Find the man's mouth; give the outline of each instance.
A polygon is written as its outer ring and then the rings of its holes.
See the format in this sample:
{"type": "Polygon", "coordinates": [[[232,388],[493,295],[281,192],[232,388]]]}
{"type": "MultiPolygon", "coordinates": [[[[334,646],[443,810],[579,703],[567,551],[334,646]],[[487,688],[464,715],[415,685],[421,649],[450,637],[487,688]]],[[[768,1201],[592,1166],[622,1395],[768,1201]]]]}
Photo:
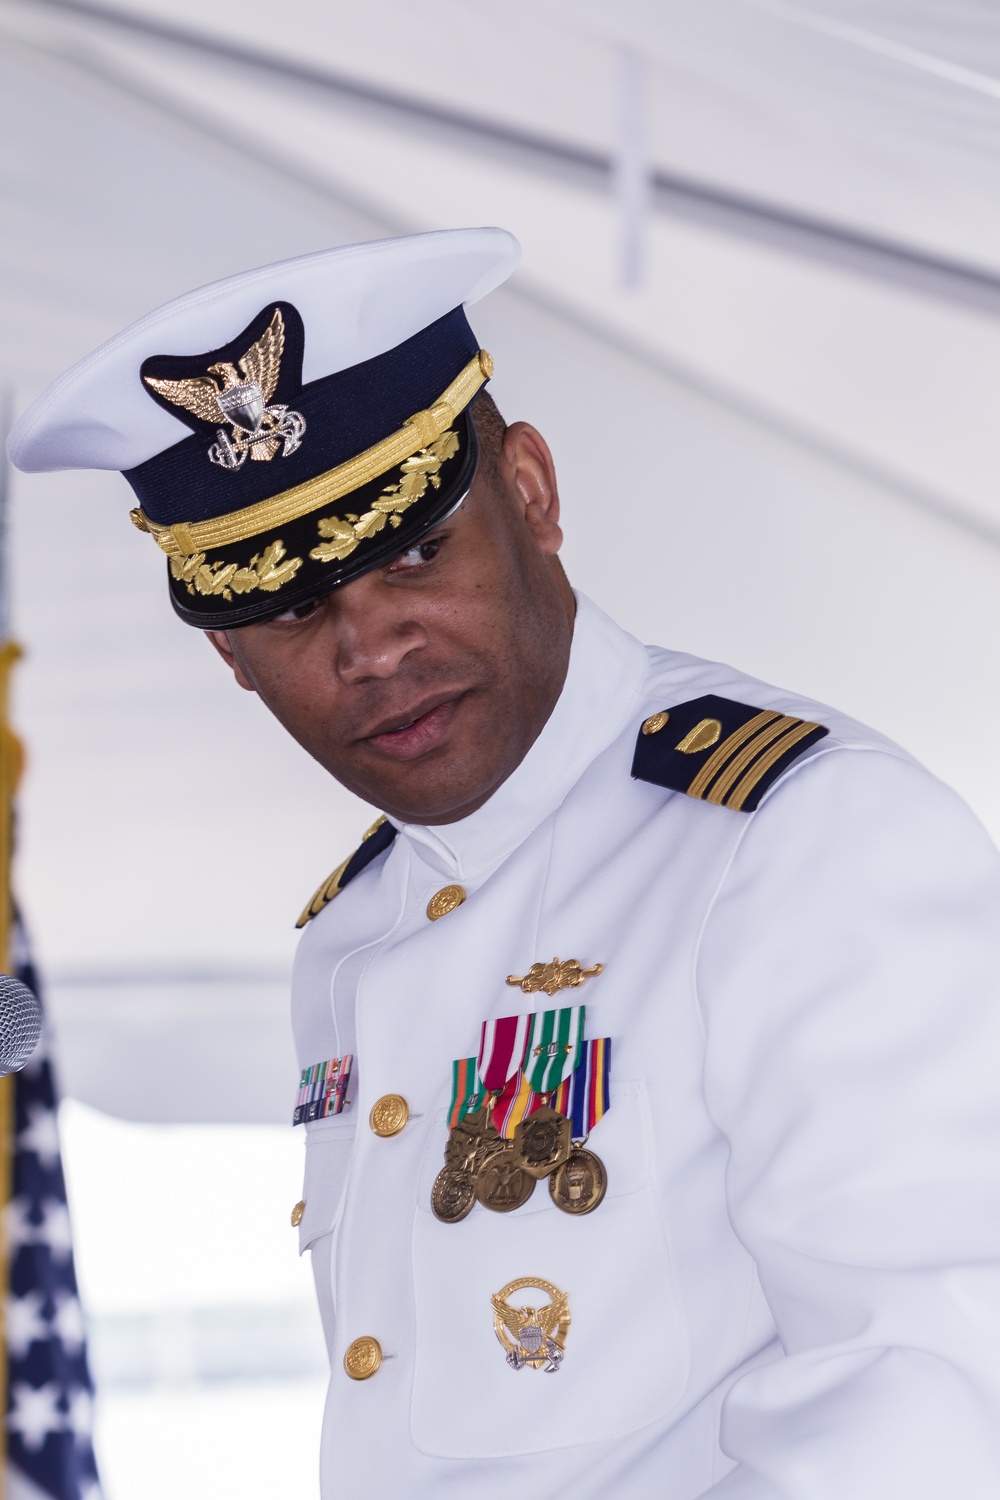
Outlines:
{"type": "Polygon", "coordinates": [[[453,721],[459,704],[466,695],[463,690],[446,694],[438,694],[409,710],[381,721],[369,735],[363,737],[363,742],[382,755],[395,760],[409,760],[425,754],[443,741],[453,721]]]}

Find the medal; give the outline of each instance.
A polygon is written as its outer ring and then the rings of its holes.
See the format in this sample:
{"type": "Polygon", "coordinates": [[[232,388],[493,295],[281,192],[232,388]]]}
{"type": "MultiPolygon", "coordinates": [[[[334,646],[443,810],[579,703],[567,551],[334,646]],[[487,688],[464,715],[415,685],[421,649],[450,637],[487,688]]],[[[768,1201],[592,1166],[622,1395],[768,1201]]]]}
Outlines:
{"type": "MultiPolygon", "coordinates": [[[[577,1070],[583,1045],[584,1006],[570,1006],[535,1014],[530,1020],[524,1067],[524,1081],[532,1096],[550,1096],[577,1070]]],[[[568,1158],[572,1142],[571,1126],[565,1114],[553,1108],[547,1099],[529,1113],[530,1096],[526,1096],[520,1120],[513,1132],[515,1149],[523,1169],[536,1179],[546,1176],[568,1158]]]]}
{"type": "Polygon", "coordinates": [[[485,1157],[504,1144],[493,1123],[488,1107],[482,1106],[459,1123],[451,1133],[445,1148],[446,1165],[456,1173],[474,1175],[485,1157]]]}
{"type": "Polygon", "coordinates": [[[549,1193],[556,1207],[571,1215],[584,1215],[594,1210],[604,1198],[607,1187],[607,1175],[603,1164],[596,1154],[581,1147],[575,1147],[564,1162],[549,1176],[549,1193]]]}
{"type": "Polygon", "coordinates": [[[453,1089],[449,1120],[451,1127],[445,1150],[445,1164],[435,1180],[431,1195],[431,1210],[442,1223],[456,1223],[465,1218],[476,1202],[474,1179],[484,1159],[504,1143],[494,1126],[485,1093],[476,1078],[475,1059],[458,1059],[453,1065],[453,1089]]]}
{"type": "Polygon", "coordinates": [[[456,1223],[465,1218],[476,1202],[476,1193],[471,1175],[454,1170],[447,1164],[439,1173],[432,1188],[431,1203],[433,1214],[443,1223],[456,1223]]]}
{"type": "Polygon", "coordinates": [[[609,1093],[611,1042],[609,1038],[597,1038],[585,1045],[580,1066],[560,1089],[553,1103],[566,1112],[573,1142],[572,1150],[549,1178],[550,1195],[556,1207],[571,1215],[585,1215],[600,1205],[607,1190],[607,1174],[604,1165],[594,1152],[584,1149],[585,1142],[610,1105],[609,1093]]]}
{"type": "Polygon", "coordinates": [[[546,1176],[567,1159],[572,1147],[572,1133],[569,1119],[553,1110],[548,1104],[543,1106],[516,1127],[513,1144],[519,1163],[532,1178],[539,1179],[546,1176]]]}
{"type": "Polygon", "coordinates": [[[501,1213],[510,1212],[520,1207],[530,1198],[535,1186],[535,1178],[527,1171],[519,1160],[513,1145],[505,1142],[485,1157],[476,1174],[474,1186],[476,1199],[486,1208],[501,1213]]]}

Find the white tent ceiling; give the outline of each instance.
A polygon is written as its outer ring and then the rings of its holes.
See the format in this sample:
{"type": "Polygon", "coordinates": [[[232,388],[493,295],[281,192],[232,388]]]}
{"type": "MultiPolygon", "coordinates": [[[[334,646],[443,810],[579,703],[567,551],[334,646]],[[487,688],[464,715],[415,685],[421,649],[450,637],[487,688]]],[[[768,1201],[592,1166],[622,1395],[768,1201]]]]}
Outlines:
{"type": "MultiPolygon", "coordinates": [[[[20,406],[70,361],[159,301],[241,266],[398,229],[499,221],[524,240],[525,269],[473,319],[499,366],[495,391],[506,414],[533,417],[552,439],[562,477],[573,580],[641,636],[723,659],[839,704],[906,742],[1000,829],[995,763],[1000,744],[1000,452],[995,415],[1000,356],[1000,246],[996,175],[1000,16],[991,4],[845,0],[834,7],[763,0],[662,0],[657,4],[508,0],[487,10],[450,0],[374,0],[366,6],[135,0],[109,19],[49,0],[1,0],[0,118],[9,147],[0,163],[0,373],[20,406]],[[617,90],[622,77],[640,77],[647,164],[654,175],[639,288],[621,287],[617,261],[621,225],[607,164],[621,148],[617,90]]],[[[25,790],[19,881],[51,972],[69,1086],[82,1097],[130,1115],[281,1118],[291,1064],[284,1039],[283,984],[297,908],[370,820],[227,681],[202,641],[170,618],[158,554],[126,524],[127,491],[116,475],[17,477],[13,497],[15,621],[29,649],[17,692],[32,768],[25,790]],[[233,1097],[193,1079],[189,1057],[226,1051],[242,985],[247,1015],[233,1097]],[[142,1099],[134,1061],[153,1052],[163,1081],[142,1099]]]]}

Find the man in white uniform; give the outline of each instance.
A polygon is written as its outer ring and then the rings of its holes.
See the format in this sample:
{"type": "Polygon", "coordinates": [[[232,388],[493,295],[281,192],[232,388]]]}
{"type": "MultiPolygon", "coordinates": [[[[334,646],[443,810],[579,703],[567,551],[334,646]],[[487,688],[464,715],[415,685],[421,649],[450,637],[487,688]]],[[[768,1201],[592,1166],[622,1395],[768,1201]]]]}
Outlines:
{"type": "Polygon", "coordinates": [[[234,278],[159,310],[63,377],[14,430],[10,454],[21,467],[120,466],[141,501],[133,517],[168,555],[173,601],[322,766],[385,813],[353,856],[324,883],[305,910],[292,999],[302,1078],[295,1115],[308,1137],[304,1196],[292,1217],[313,1260],[332,1366],[322,1457],[325,1500],[349,1488],[372,1497],[627,1497],[644,1500],[997,1500],[1000,1480],[1000,859],[963,804],[894,745],[840,715],[712,663],[641,645],[570,588],[561,568],[558,493],[549,451],[533,427],[505,424],[482,387],[491,370],[461,311],[511,270],[516,248],[501,231],[465,231],[337,251],[234,278]]]}

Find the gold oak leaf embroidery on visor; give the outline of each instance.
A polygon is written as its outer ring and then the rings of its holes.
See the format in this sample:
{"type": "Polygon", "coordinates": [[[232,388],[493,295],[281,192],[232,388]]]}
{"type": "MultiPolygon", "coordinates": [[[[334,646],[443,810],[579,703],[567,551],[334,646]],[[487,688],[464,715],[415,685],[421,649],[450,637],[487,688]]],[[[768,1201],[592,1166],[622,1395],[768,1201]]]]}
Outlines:
{"type": "MultiPolygon", "coordinates": [[[[320,535],[331,539],[321,543],[308,554],[317,562],[341,561],[351,554],[361,541],[380,532],[387,522],[398,527],[402,513],[424,496],[429,486],[440,487],[440,467],[458,452],[459,440],[454,430],[447,431],[426,448],[420,450],[402,463],[399,482],[385,487],[380,497],[363,516],[349,515],[343,521],[330,516],[317,522],[320,535]]],[[[170,556],[169,563],[172,576],[187,587],[188,593],[222,597],[230,601],[234,594],[246,594],[258,589],[272,593],[294,578],[304,559],[287,557],[284,543],[278,538],[245,566],[221,561],[208,565],[204,551],[190,557],[170,556]]]]}
{"type": "Polygon", "coordinates": [[[190,557],[171,557],[169,561],[170,571],[176,580],[185,584],[189,594],[219,595],[230,601],[234,594],[245,594],[258,589],[267,592],[274,592],[293,578],[302,564],[302,558],[291,558],[284,561],[286,549],[280,540],[275,540],[261,553],[254,556],[246,566],[221,562],[208,565],[203,552],[190,557]]]}
{"type": "Polygon", "coordinates": [[[400,526],[402,513],[423,497],[429,487],[439,488],[441,481],[439,471],[443,464],[457,453],[459,446],[458,434],[450,428],[427,447],[419,450],[403,462],[398,483],[386,487],[371,509],[360,516],[349,513],[342,519],[332,516],[318,520],[317,528],[323,540],[309,554],[311,559],[319,562],[342,561],[352,554],[360,542],[379,533],[387,523],[394,527],[400,526]]]}

